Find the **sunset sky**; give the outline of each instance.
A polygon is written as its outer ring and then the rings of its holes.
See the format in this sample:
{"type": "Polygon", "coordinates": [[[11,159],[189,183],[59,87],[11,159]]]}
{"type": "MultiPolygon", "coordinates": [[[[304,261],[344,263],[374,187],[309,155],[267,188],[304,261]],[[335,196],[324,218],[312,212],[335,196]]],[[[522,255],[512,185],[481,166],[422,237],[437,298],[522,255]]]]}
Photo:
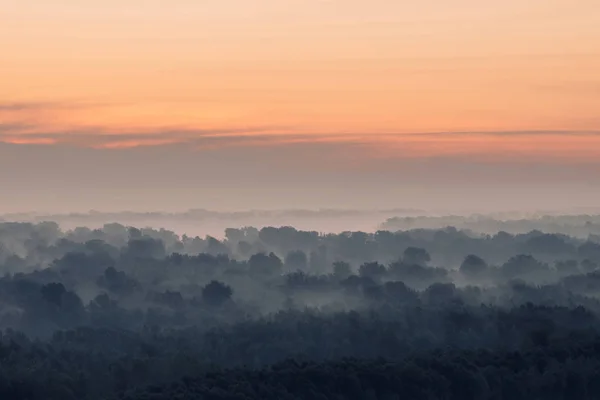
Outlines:
{"type": "Polygon", "coordinates": [[[423,197],[449,196],[456,205],[463,203],[456,191],[475,194],[485,185],[484,193],[505,193],[504,185],[529,188],[525,197],[542,193],[548,207],[600,203],[600,8],[599,0],[455,1],[351,0],[42,0],[0,0],[0,185],[0,211],[121,208],[204,207],[208,208],[353,206],[377,207],[423,203],[423,197]],[[386,201],[365,200],[363,188],[378,192],[386,201]]]}

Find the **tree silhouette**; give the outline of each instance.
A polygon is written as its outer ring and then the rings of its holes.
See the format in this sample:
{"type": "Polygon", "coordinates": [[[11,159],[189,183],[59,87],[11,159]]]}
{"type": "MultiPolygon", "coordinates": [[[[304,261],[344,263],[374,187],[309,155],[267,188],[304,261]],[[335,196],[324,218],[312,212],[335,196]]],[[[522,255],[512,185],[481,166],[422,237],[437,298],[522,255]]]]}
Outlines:
{"type": "Polygon", "coordinates": [[[214,280],[213,280],[202,289],[202,298],[205,303],[214,306],[219,306],[223,304],[228,301],[231,297],[233,293],[232,289],[224,283],[214,280]]]}

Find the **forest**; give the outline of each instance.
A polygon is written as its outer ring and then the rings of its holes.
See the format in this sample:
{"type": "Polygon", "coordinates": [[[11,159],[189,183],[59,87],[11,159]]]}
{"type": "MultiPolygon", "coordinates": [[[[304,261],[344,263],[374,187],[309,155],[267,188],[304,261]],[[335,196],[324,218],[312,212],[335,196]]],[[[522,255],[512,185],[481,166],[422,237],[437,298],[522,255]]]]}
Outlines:
{"type": "Polygon", "coordinates": [[[58,222],[0,222],[0,399],[94,400],[177,399],[354,399],[493,400],[600,399],[600,231],[597,217],[582,219],[552,217],[528,229],[525,219],[511,226],[516,229],[490,231],[508,225],[485,223],[485,229],[475,230],[473,221],[451,219],[456,226],[394,228],[394,224],[415,222],[399,219],[386,221],[386,231],[326,233],[300,230],[290,226],[226,228],[223,238],[180,235],[167,229],[139,228],[111,222],[99,228],[62,229],[58,222]]]}

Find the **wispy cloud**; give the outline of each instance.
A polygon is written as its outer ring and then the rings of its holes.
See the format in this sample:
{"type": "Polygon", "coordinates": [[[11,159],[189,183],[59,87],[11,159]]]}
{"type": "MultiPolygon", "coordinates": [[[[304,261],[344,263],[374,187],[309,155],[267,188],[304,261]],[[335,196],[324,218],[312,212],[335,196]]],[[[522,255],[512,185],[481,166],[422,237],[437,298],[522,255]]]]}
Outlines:
{"type": "Polygon", "coordinates": [[[199,150],[208,150],[229,147],[294,145],[304,143],[347,142],[362,138],[364,139],[364,135],[317,134],[305,134],[278,132],[269,127],[243,128],[226,130],[172,129],[123,133],[103,132],[97,130],[53,132],[47,133],[22,133],[22,127],[13,125],[0,125],[0,141],[8,143],[33,144],[43,143],[102,149],[119,149],[148,146],[176,146],[185,145],[188,149],[199,150]]]}
{"type": "Polygon", "coordinates": [[[345,153],[356,155],[357,148],[362,157],[383,159],[449,157],[486,161],[523,162],[529,160],[549,160],[558,158],[575,162],[588,162],[600,159],[600,131],[498,131],[476,132],[372,133],[348,132],[320,133],[305,133],[273,127],[261,127],[215,130],[165,128],[154,131],[106,132],[100,128],[46,133],[42,132],[23,134],[20,125],[0,125],[0,142],[24,145],[44,145],[65,146],[114,151],[148,147],[177,147],[184,151],[211,152],[234,148],[242,149],[297,148],[308,146],[336,151],[341,157],[345,153]]]}
{"type": "Polygon", "coordinates": [[[497,159],[508,160],[558,158],[576,160],[587,160],[600,159],[600,130],[577,131],[555,130],[438,131],[434,132],[316,132],[293,126],[241,126],[219,129],[208,128],[204,129],[192,126],[159,126],[147,127],[87,125],[83,126],[48,123],[47,116],[56,110],[84,109],[104,106],[102,104],[82,101],[59,101],[55,102],[10,102],[0,103],[0,142],[22,145],[48,145],[98,149],[114,151],[148,147],[179,147],[186,151],[208,152],[232,148],[250,149],[312,146],[334,150],[340,155],[359,148],[364,157],[384,159],[409,158],[452,157],[488,160],[497,159]]]}
{"type": "Polygon", "coordinates": [[[0,112],[14,112],[19,111],[32,110],[42,108],[48,105],[44,103],[24,103],[14,102],[12,103],[0,103],[0,112]]]}
{"type": "Polygon", "coordinates": [[[64,110],[87,109],[109,106],[113,106],[113,103],[106,103],[81,100],[58,100],[56,101],[26,101],[0,102],[0,113],[6,113],[11,112],[15,113],[20,112],[34,112],[58,110],[64,110]]]}

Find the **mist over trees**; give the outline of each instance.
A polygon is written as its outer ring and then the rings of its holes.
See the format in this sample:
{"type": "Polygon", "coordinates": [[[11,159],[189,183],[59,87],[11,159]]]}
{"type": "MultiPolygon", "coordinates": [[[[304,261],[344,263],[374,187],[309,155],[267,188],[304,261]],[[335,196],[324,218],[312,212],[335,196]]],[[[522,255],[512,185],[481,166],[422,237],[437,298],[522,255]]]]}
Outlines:
{"type": "Polygon", "coordinates": [[[527,233],[533,230],[542,231],[548,233],[561,233],[585,239],[589,236],[600,237],[600,214],[581,214],[575,215],[514,213],[501,213],[494,215],[473,215],[469,216],[449,215],[442,215],[436,216],[411,214],[413,215],[395,216],[387,219],[380,228],[394,231],[401,230],[408,230],[417,228],[438,229],[451,226],[461,230],[466,230],[486,234],[494,234],[502,231],[514,234],[520,234],[527,233]]]}
{"type": "Polygon", "coordinates": [[[327,234],[285,226],[227,228],[222,238],[179,235],[166,229],[138,228],[111,222],[100,228],[61,229],[57,222],[0,222],[0,397],[10,399],[519,399],[599,399],[600,341],[600,237],[594,233],[596,217],[589,217],[588,235],[565,233],[575,225],[558,230],[531,229],[518,234],[500,230],[490,234],[452,227],[327,234]]]}

